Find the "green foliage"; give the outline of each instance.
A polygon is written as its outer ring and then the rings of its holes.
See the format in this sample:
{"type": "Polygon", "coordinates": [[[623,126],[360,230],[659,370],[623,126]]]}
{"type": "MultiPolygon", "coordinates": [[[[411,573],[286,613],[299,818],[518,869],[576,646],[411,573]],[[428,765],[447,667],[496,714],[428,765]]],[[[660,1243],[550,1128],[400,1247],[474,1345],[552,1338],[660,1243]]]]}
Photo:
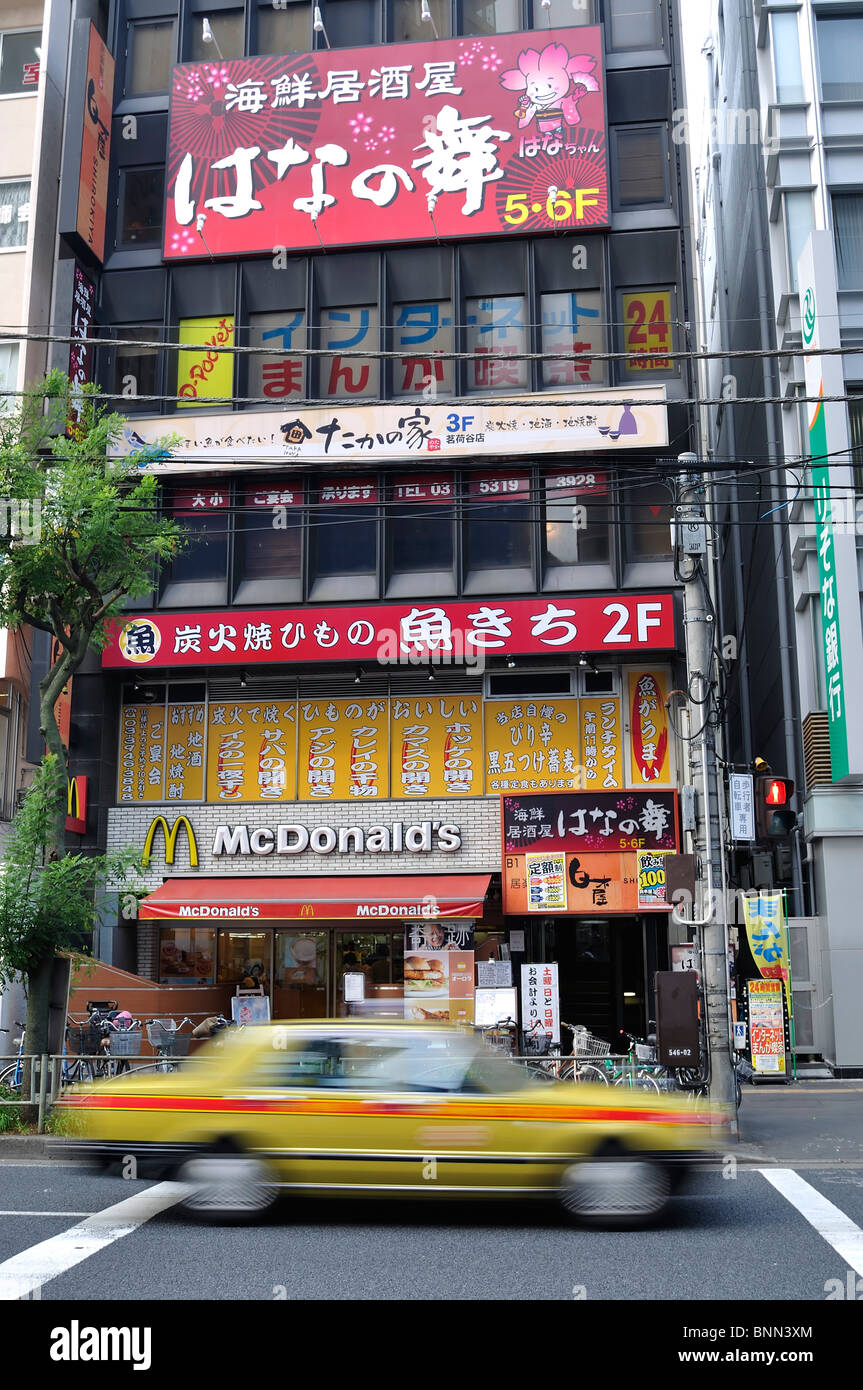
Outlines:
{"type": "MultiPolygon", "coordinates": [[[[0,1104],[0,1134],[9,1133],[22,1133],[29,1127],[23,1117],[22,1109],[19,1105],[0,1104]]],[[[0,1102],[17,1099],[17,1092],[5,1086],[0,1086],[0,1102]]]]}
{"type": "Polygon", "coordinates": [[[106,879],[124,884],[124,891],[135,891],[124,881],[140,867],[140,856],[130,849],[111,855],[67,854],[59,858],[45,851],[58,807],[65,809],[66,777],[56,757],[45,757],[16,817],[0,873],[0,984],[10,982],[17,972],[28,974],[57,951],[86,954],[95,916],[94,893],[97,885],[106,879]]]}

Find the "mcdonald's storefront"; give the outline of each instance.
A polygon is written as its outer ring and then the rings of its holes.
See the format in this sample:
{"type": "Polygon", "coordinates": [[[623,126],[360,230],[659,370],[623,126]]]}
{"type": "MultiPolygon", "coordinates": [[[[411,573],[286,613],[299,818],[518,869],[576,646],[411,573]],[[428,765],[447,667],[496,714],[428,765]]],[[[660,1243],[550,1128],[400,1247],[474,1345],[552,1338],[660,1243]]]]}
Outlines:
{"type": "Polygon", "coordinates": [[[362,807],[347,803],[321,807],[319,821],[311,808],[290,808],[291,821],[277,822],[288,808],[237,806],[229,823],[227,807],[204,805],[178,815],[179,807],[117,808],[109,812],[108,846],[140,845],[149,891],[138,909],[137,970],[162,988],[183,991],[180,1006],[190,1015],[219,1008],[228,1014],[237,989],[261,987],[270,999],[271,1017],[307,1018],[369,1013],[424,1020],[472,1022],[476,960],[500,958],[505,941],[498,883],[490,878],[500,867],[498,805],[493,802],[440,802],[414,809],[395,802],[362,807]]]}

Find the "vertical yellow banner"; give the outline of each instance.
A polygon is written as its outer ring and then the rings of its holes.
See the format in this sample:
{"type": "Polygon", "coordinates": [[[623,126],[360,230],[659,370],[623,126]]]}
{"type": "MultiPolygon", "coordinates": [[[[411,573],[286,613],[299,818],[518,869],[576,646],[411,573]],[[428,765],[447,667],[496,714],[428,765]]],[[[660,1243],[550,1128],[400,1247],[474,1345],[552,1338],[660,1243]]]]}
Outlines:
{"type": "Polygon", "coordinates": [[[583,770],[582,785],[585,789],[618,789],[624,786],[622,727],[620,701],[615,696],[583,698],[579,700],[580,726],[580,759],[583,770]]]}
{"type": "Polygon", "coordinates": [[[203,703],[187,704],[172,703],[168,705],[167,720],[167,753],[165,783],[165,800],[202,800],[204,791],[205,720],[205,707],[203,703]]]}
{"type": "Polygon", "coordinates": [[[295,799],[296,773],[296,703],[292,701],[217,703],[210,705],[207,741],[207,800],[216,802],[267,801],[291,801],[295,799]]]}
{"type": "Polygon", "coordinates": [[[388,703],[386,699],[357,698],[333,700],[300,700],[298,710],[298,800],[322,800],[385,799],[388,791],[388,703]]]}
{"type": "Polygon", "coordinates": [[[161,705],[127,705],[122,708],[118,799],[121,803],[136,802],[157,802],[164,799],[165,729],[165,706],[161,705]]]}
{"type": "Polygon", "coordinates": [[[224,350],[234,345],[234,318],[229,316],[180,320],[177,342],[197,345],[191,350],[179,350],[177,356],[177,395],[179,408],[193,406],[202,400],[217,398],[229,400],[233,397],[233,375],[234,353],[224,350]]]}
{"type": "Polygon", "coordinates": [[[486,701],[484,707],[485,749],[485,793],[521,789],[578,790],[581,785],[579,770],[580,751],[578,702],[573,699],[554,700],[486,701]]]}
{"type": "Polygon", "coordinates": [[[391,698],[391,794],[393,798],[415,799],[480,795],[483,789],[482,760],[482,706],[479,697],[452,696],[425,698],[391,698]]]}
{"type": "Polygon", "coordinates": [[[628,706],[630,721],[631,785],[670,785],[669,735],[666,703],[666,676],[655,671],[633,671],[628,674],[628,706]]]}

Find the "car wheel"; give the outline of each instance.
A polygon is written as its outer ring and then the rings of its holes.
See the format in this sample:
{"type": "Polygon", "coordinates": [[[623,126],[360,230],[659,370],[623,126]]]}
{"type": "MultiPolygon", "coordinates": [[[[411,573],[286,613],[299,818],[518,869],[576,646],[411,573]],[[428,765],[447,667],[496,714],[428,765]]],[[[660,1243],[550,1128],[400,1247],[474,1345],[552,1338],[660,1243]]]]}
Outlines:
{"type": "Polygon", "coordinates": [[[655,1219],[665,1209],[671,1190],[671,1176],[667,1168],[644,1158],[623,1154],[619,1156],[603,1155],[571,1165],[564,1173],[560,1199],[567,1214],[583,1224],[608,1227],[634,1227],[655,1219]]]}
{"type": "Polygon", "coordinates": [[[264,1163],[253,1157],[240,1154],[225,1153],[221,1154],[204,1154],[187,1161],[178,1172],[178,1181],[188,1185],[189,1190],[182,1203],[182,1209],[197,1220],[224,1223],[249,1221],[259,1217],[273,1206],[278,1196],[278,1187],[272,1180],[264,1163]]]}

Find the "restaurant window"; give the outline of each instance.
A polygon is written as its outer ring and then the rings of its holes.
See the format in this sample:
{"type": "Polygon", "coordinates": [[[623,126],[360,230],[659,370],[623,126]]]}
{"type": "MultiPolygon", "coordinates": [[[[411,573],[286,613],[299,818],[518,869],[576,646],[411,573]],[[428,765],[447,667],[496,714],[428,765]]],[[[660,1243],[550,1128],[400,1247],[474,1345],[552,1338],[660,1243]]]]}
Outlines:
{"type": "Polygon", "coordinates": [[[268,589],[281,580],[299,580],[301,572],[303,507],[303,484],[287,477],[270,482],[254,480],[242,488],[240,508],[236,521],[237,572],[240,582],[237,599],[266,598],[268,589]],[[253,584],[260,591],[254,594],[248,591],[253,584]]]}
{"type": "MultiPolygon", "coordinates": [[[[454,591],[454,535],[456,490],[453,474],[396,474],[392,482],[391,502],[387,512],[390,564],[390,573],[393,579],[423,575],[427,592],[448,593],[454,591]]],[[[390,592],[409,592],[409,584],[390,585],[390,592]]]]}
{"type": "Polygon", "coordinates": [[[529,468],[515,474],[502,469],[494,472],[470,473],[464,481],[465,499],[463,503],[465,549],[466,591],[471,592],[487,587],[483,579],[496,583],[504,592],[521,591],[530,586],[532,571],[532,527],[531,478],[529,468]]]}
{"type": "Polygon", "coordinates": [[[629,561],[665,559],[671,557],[670,525],[672,514],[672,500],[667,487],[655,482],[644,485],[627,487],[625,497],[625,523],[624,534],[627,545],[627,557],[629,561]]]}
{"type": "Polygon", "coordinates": [[[132,167],[121,170],[119,194],[120,222],[118,245],[132,248],[157,246],[161,244],[164,191],[164,165],[147,168],[132,167]]]}
{"type": "Polygon", "coordinates": [[[609,49],[615,51],[655,50],[663,47],[661,5],[655,0],[605,0],[605,14],[607,38],[609,49]]]}
{"type": "Polygon", "coordinates": [[[610,512],[607,474],[596,470],[574,468],[547,473],[543,479],[545,515],[544,520],[544,566],[546,570],[585,564],[608,564],[610,557],[610,512]]]}
{"type": "Polygon", "coordinates": [[[126,46],[125,81],[124,95],[129,96],[158,94],[169,92],[171,68],[175,60],[175,22],[172,18],[149,22],[137,21],[127,23],[126,46]]]}
{"type": "Polygon", "coordinates": [[[171,587],[180,584],[223,581],[226,575],[230,510],[230,491],[228,486],[203,480],[196,484],[166,488],[165,511],[180,523],[185,544],[166,569],[166,595],[170,594],[171,587]]]}
{"type": "Polygon", "coordinates": [[[244,53],[244,13],[242,9],[217,11],[212,9],[206,15],[214,42],[206,42],[204,38],[204,13],[191,13],[188,26],[191,30],[189,61],[196,62],[217,61],[220,55],[225,60],[242,57],[244,53]]]}
{"type": "Polygon", "coordinates": [[[19,250],[25,248],[27,244],[30,215],[30,199],[31,185],[30,180],[7,180],[0,183],[0,250],[19,250]]]}
{"type": "Polygon", "coordinates": [[[665,124],[613,129],[611,133],[614,153],[615,185],[615,207],[622,210],[634,207],[656,207],[669,205],[667,131],[665,124]]]}
{"type": "Polygon", "coordinates": [[[283,55],[309,52],[312,48],[312,7],[308,0],[285,0],[278,9],[269,1],[258,6],[256,53],[260,55],[283,55]]]}
{"type": "Polygon", "coordinates": [[[180,928],[159,928],[159,983],[175,986],[182,985],[211,985],[215,984],[216,930],[200,927],[184,927],[180,928]]]}
{"type": "Polygon", "coordinates": [[[433,353],[453,353],[452,305],[450,301],[431,302],[393,305],[393,349],[399,355],[393,363],[393,394],[397,396],[418,395],[433,399],[437,394],[453,395],[453,358],[434,358],[433,353]]]}
{"type": "Polygon", "coordinates": [[[462,0],[462,33],[471,36],[483,36],[516,31],[521,27],[521,7],[520,0],[462,0]]]}
{"type": "Polygon", "coordinates": [[[550,3],[543,3],[543,0],[533,0],[533,22],[534,28],[546,27],[555,28],[589,25],[595,24],[594,0],[578,0],[578,4],[573,4],[573,0],[550,0],[550,3]]]}
{"type": "Polygon", "coordinates": [[[581,290],[572,292],[541,294],[540,299],[542,334],[542,383],[548,388],[600,384],[605,384],[607,375],[604,361],[593,361],[591,354],[606,352],[601,294],[599,290],[581,290]]]}
{"type": "Polygon", "coordinates": [[[320,485],[313,501],[314,508],[310,531],[312,596],[335,596],[341,592],[341,581],[347,578],[350,582],[345,597],[371,597],[377,592],[377,514],[378,490],[376,478],[347,475],[320,485]]]}
{"type": "Polygon", "coordinates": [[[421,0],[394,0],[393,9],[393,41],[397,43],[408,41],[427,40],[434,39],[436,30],[437,37],[442,38],[451,36],[451,7],[450,0],[428,0],[428,7],[432,20],[423,20],[421,0]]]}
{"type": "Polygon", "coordinates": [[[863,289],[863,193],[833,193],[832,206],[839,290],[863,289]]]}
{"type": "Polygon", "coordinates": [[[20,32],[8,32],[0,35],[0,95],[20,95],[35,94],[38,88],[41,58],[41,29],[20,32]]]}
{"type": "Polygon", "coordinates": [[[860,60],[861,46],[863,42],[863,13],[851,16],[818,16],[817,25],[822,97],[823,101],[860,101],[863,97],[863,71],[860,60]]]}
{"type": "Polygon", "coordinates": [[[364,306],[320,309],[319,345],[328,355],[320,356],[320,397],[331,399],[350,399],[379,396],[379,359],[375,357],[359,357],[355,355],[362,349],[378,351],[378,312],[376,304],[364,306]]]}
{"type": "Polygon", "coordinates": [[[471,356],[467,362],[467,390],[471,393],[507,392],[528,387],[528,363],[521,355],[528,351],[528,326],[527,301],[523,295],[469,298],[465,302],[466,347],[471,356]]]}
{"type": "MultiPolygon", "coordinates": [[[[327,37],[332,48],[369,46],[377,42],[378,4],[373,0],[321,0],[320,7],[327,37]]],[[[324,46],[323,35],[319,35],[319,46],[324,46]]]]}
{"type": "Polygon", "coordinates": [[[249,369],[248,396],[271,401],[305,397],[305,359],[297,353],[307,347],[304,310],[296,309],[270,313],[250,314],[249,319],[249,345],[268,348],[267,355],[249,354],[249,369]]]}
{"type": "Polygon", "coordinates": [[[217,953],[217,983],[248,988],[262,987],[266,995],[270,993],[270,957],[272,941],[272,932],[241,932],[220,930],[218,934],[217,953]]]}
{"type": "MultiPolygon", "coordinates": [[[[126,410],[135,398],[156,396],[159,389],[159,371],[160,349],[154,345],[162,336],[162,325],[156,323],[130,326],[116,326],[111,331],[113,336],[126,341],[115,348],[114,363],[114,390],[117,396],[122,397],[122,408],[126,410]]],[[[152,401],[142,401],[142,406],[159,413],[160,403],[152,401]]]]}

